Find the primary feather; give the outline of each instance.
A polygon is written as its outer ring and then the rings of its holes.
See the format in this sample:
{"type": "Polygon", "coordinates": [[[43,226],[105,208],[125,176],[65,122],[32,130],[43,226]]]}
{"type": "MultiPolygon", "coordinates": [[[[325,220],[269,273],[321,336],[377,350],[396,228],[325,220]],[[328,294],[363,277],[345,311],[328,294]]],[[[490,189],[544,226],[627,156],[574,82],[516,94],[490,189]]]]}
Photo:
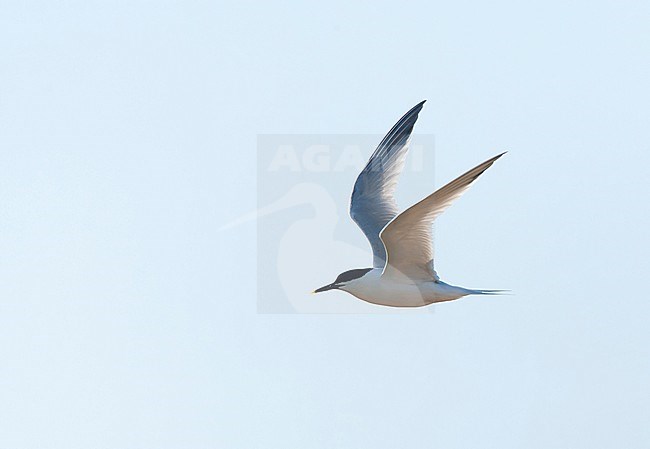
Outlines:
{"type": "Polygon", "coordinates": [[[350,215],[363,232],[369,241],[373,252],[373,266],[380,269],[385,265],[386,255],[384,246],[379,237],[380,232],[399,212],[394,196],[399,175],[403,168],[412,131],[425,101],[424,100],[406,113],[393,127],[379,144],[355,182],[351,198],[350,209],[350,215]]]}

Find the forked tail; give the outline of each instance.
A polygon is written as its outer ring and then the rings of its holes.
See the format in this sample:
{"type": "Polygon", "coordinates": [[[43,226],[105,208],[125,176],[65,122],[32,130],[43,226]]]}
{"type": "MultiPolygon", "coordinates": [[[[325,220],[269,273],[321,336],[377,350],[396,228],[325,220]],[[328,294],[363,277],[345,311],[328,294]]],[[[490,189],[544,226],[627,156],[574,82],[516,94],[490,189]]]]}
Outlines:
{"type": "Polygon", "coordinates": [[[471,290],[472,294],[485,295],[511,295],[513,294],[511,290],[471,290]]]}

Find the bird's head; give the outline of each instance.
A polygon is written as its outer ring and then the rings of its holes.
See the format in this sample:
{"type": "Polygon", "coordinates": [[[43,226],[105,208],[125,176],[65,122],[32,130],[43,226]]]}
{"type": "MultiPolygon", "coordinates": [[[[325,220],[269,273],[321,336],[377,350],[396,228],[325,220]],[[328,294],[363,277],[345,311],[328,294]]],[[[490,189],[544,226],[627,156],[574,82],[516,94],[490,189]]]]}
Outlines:
{"type": "Polygon", "coordinates": [[[335,281],[329,284],[319,288],[313,291],[313,293],[318,293],[334,289],[340,289],[345,290],[345,287],[356,282],[370,271],[373,269],[371,268],[365,268],[361,269],[355,269],[346,271],[338,275],[335,281]]]}

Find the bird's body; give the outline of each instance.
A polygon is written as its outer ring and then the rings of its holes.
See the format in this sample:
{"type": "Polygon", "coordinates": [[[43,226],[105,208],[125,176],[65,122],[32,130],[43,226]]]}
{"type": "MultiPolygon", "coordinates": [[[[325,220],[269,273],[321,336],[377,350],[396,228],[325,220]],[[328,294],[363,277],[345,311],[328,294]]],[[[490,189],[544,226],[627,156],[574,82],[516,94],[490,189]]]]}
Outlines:
{"type": "Polygon", "coordinates": [[[499,294],[499,290],[475,290],[450,285],[441,281],[433,267],[433,246],[431,236],[431,227],[434,220],[468,189],[470,185],[504,153],[498,155],[482,163],[447,184],[411,207],[399,213],[393,194],[400,173],[404,164],[411,133],[424,102],[421,102],[404,115],[385,136],[356,180],[351,199],[350,214],[369,240],[373,253],[373,268],[349,270],[339,275],[333,283],[317,289],[315,293],[333,289],[340,289],[370,303],[387,306],[402,307],[419,307],[438,302],[448,301],[472,294],[499,294]]]}
{"type": "Polygon", "coordinates": [[[419,307],[438,302],[450,301],[470,294],[479,292],[450,285],[435,279],[413,282],[406,279],[396,279],[389,276],[382,276],[382,269],[375,268],[370,270],[361,277],[351,281],[340,287],[340,289],[347,292],[364,301],[379,305],[398,307],[419,307]]]}

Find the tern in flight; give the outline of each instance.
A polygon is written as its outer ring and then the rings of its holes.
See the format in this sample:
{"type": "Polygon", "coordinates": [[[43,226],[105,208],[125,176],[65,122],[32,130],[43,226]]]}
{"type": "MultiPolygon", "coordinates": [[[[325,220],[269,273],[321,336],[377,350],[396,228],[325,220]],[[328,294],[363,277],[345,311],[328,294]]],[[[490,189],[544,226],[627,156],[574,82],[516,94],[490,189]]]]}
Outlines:
{"type": "Polygon", "coordinates": [[[348,270],[340,274],[334,282],[317,289],[314,293],[335,289],[343,290],[362,300],[379,305],[399,307],[419,307],[438,302],[448,301],[469,295],[481,295],[500,294],[503,290],[482,290],[468,289],[443,283],[434,269],[433,257],[432,224],[455,200],[462,195],[477,178],[505,153],[500,154],[480,164],[399,214],[394,195],[398,177],[404,165],[411,133],[423,105],[423,101],[405,114],[393,127],[379,144],[355,182],[351,198],[350,214],[370,242],[373,254],[373,267],[348,270]]]}

